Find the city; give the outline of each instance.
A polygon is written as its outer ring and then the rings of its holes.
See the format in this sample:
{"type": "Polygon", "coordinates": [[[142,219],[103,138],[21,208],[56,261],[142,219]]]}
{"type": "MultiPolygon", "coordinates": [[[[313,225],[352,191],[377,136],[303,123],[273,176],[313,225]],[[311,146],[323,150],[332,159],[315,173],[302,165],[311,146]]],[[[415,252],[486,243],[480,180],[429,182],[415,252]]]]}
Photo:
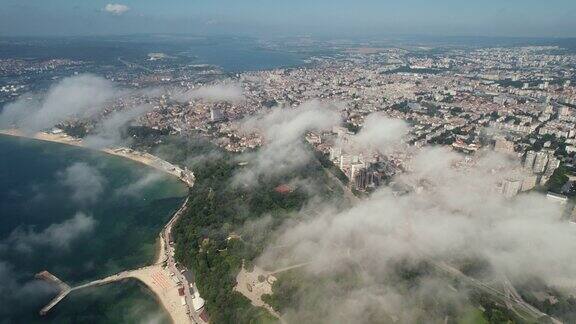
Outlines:
{"type": "MultiPolygon", "coordinates": [[[[308,141],[337,165],[351,181],[351,186],[360,191],[376,186],[405,168],[402,154],[381,156],[377,152],[345,153],[335,142],[346,142],[362,126],[365,116],[378,111],[386,117],[408,121],[412,129],[404,144],[419,147],[431,144],[445,145],[468,154],[489,147],[524,161],[524,168],[512,171],[509,179],[502,179],[502,191],[509,198],[521,192],[545,186],[562,162],[564,173],[573,166],[576,140],[575,121],[576,89],[571,84],[576,56],[555,47],[479,48],[475,50],[444,49],[438,54],[427,54],[432,48],[414,52],[398,49],[361,48],[352,50],[333,58],[312,58],[311,67],[239,73],[231,77],[220,75],[208,83],[187,81],[196,75],[177,77],[161,69],[146,72],[148,80],[159,80],[146,85],[166,89],[160,98],[133,97],[131,102],[119,102],[110,111],[151,99],[156,108],[139,118],[141,125],[174,133],[198,131],[228,151],[239,152],[261,146],[262,138],[256,134],[241,134],[236,127],[237,122],[266,108],[276,106],[293,107],[313,99],[338,102],[344,124],[330,133],[309,134],[308,141]],[[217,87],[238,87],[242,94],[230,102],[195,99],[184,101],[170,97],[181,95],[177,91],[190,91],[207,84],[217,87]]],[[[560,188],[554,188],[556,194],[571,194],[571,182],[565,181],[560,188]]],[[[93,127],[89,121],[82,120],[66,127],[80,126],[93,127]]],[[[11,85],[9,93],[17,92],[25,85],[11,85]]],[[[138,80],[125,80],[129,84],[139,84],[138,80]]],[[[51,61],[44,64],[54,67],[51,61]]]]}
{"type": "Polygon", "coordinates": [[[576,323],[576,202],[576,73],[575,4],[564,0],[549,4],[532,1],[471,3],[410,1],[330,1],[282,3],[217,1],[203,2],[128,0],[119,3],[54,0],[53,5],[6,0],[6,12],[0,12],[0,286],[0,323],[411,323],[489,324],[576,323]]]}

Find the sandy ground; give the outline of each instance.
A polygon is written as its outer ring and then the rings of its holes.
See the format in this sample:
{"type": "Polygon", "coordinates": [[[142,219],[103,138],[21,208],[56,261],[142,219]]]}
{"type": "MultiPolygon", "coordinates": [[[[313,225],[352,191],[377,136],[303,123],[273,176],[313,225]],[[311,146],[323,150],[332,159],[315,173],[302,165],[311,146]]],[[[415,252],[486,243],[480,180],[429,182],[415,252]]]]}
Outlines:
{"type": "Polygon", "coordinates": [[[129,277],[138,279],[142,282],[151,290],[156,294],[163,306],[169,314],[173,322],[177,324],[182,323],[191,323],[190,316],[186,313],[189,307],[181,304],[181,298],[178,293],[179,286],[176,283],[171,277],[169,272],[160,265],[156,265],[141,270],[137,270],[130,273],[129,277]]]}
{"type": "Polygon", "coordinates": [[[243,266],[236,279],[238,284],[233,289],[249,299],[254,306],[263,307],[276,317],[280,319],[280,315],[270,306],[261,299],[261,296],[265,294],[272,294],[272,284],[277,279],[264,270],[256,266],[254,266],[253,272],[248,272],[243,266]],[[262,281],[258,280],[261,275],[264,280],[262,281]]]}
{"type": "Polygon", "coordinates": [[[64,135],[60,135],[52,134],[41,132],[34,134],[29,135],[22,132],[16,129],[0,129],[0,134],[8,135],[12,136],[29,138],[33,138],[46,141],[57,142],[65,144],[78,146],[82,146],[82,142],[80,141],[64,135]]]}
{"type": "Polygon", "coordinates": [[[97,280],[78,286],[70,288],[73,291],[83,289],[90,287],[99,286],[127,279],[135,279],[140,281],[148,287],[157,297],[164,308],[170,316],[173,322],[177,324],[191,322],[190,318],[187,312],[189,308],[187,305],[182,305],[182,300],[178,292],[178,288],[181,287],[177,282],[173,280],[171,272],[161,264],[155,264],[153,265],[144,267],[137,269],[125,271],[102,279],[97,280]]]}

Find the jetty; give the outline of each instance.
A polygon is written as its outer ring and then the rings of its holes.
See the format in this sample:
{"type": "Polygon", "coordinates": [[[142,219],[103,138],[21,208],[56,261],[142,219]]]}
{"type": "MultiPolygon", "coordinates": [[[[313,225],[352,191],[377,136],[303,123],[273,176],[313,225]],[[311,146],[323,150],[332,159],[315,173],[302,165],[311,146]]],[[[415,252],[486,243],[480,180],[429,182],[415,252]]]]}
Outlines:
{"type": "Polygon", "coordinates": [[[47,271],[42,271],[35,275],[36,279],[44,280],[57,285],[59,289],[58,295],[51,300],[47,305],[40,310],[40,315],[45,315],[71,292],[86,288],[103,285],[129,278],[140,278],[147,272],[154,269],[155,267],[159,267],[159,265],[153,265],[151,266],[147,266],[132,270],[127,271],[123,271],[119,273],[100,279],[76,286],[72,287],[65,283],[54,275],[47,271]]]}
{"type": "Polygon", "coordinates": [[[180,209],[176,212],[160,233],[160,251],[157,259],[153,264],[135,269],[120,272],[109,276],[72,287],[65,283],[54,275],[47,271],[43,271],[37,274],[37,278],[56,284],[60,290],[57,296],[50,301],[47,305],[40,310],[40,315],[45,315],[70,293],[82,289],[104,285],[128,279],[134,279],[138,280],[147,286],[156,294],[171,317],[174,323],[193,323],[202,324],[207,323],[199,316],[203,311],[204,300],[199,296],[197,289],[192,281],[188,281],[184,273],[188,270],[177,265],[174,256],[174,247],[171,238],[172,227],[179,218],[184,214],[189,198],[186,198],[180,209]],[[203,305],[198,308],[194,305],[203,305]]]}
{"type": "Polygon", "coordinates": [[[72,291],[71,287],[49,272],[47,271],[43,271],[36,274],[35,276],[37,279],[44,280],[57,285],[59,289],[58,295],[54,298],[44,307],[40,311],[40,315],[45,315],[56,305],[63,299],[72,291]]]}

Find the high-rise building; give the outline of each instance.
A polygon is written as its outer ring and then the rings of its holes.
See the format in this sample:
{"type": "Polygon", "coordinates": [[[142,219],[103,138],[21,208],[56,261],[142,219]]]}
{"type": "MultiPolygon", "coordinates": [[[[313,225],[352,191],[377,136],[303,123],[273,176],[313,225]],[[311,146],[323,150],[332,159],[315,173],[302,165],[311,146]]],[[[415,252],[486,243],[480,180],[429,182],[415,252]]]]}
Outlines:
{"type": "Polygon", "coordinates": [[[531,150],[530,150],[526,152],[524,163],[524,168],[530,170],[532,170],[534,165],[536,154],[536,152],[531,150]]]}
{"type": "Polygon", "coordinates": [[[533,176],[529,176],[523,179],[521,189],[521,191],[527,191],[532,189],[536,186],[538,177],[535,175],[531,175],[533,176]]]}
{"type": "Polygon", "coordinates": [[[566,106],[561,106],[558,111],[558,113],[560,117],[564,116],[568,116],[571,115],[571,111],[570,107],[566,106]]]}
{"type": "Polygon", "coordinates": [[[348,131],[345,127],[339,126],[333,126],[332,131],[333,133],[337,134],[338,137],[342,137],[346,135],[348,132],[348,131]]]}
{"type": "Polygon", "coordinates": [[[552,175],[556,169],[560,166],[560,160],[553,156],[549,158],[546,168],[545,173],[545,175],[548,177],[552,176],[552,175]]]}
{"type": "Polygon", "coordinates": [[[373,168],[369,168],[367,174],[367,178],[368,186],[377,187],[381,185],[382,183],[382,178],[381,174],[377,171],[372,169],[373,168]]]}
{"type": "Polygon", "coordinates": [[[340,158],[340,157],[342,154],[342,149],[339,147],[330,147],[329,151],[330,155],[330,159],[331,161],[335,161],[340,158]]]}
{"type": "Polygon", "coordinates": [[[536,155],[534,163],[533,170],[536,173],[541,173],[545,171],[548,160],[548,154],[545,152],[537,152],[536,155]]]}
{"type": "Polygon", "coordinates": [[[522,186],[522,182],[521,180],[511,179],[506,179],[503,181],[502,188],[502,194],[507,198],[511,198],[517,195],[520,191],[522,186]]]}
{"type": "Polygon", "coordinates": [[[348,154],[341,154],[339,158],[339,166],[342,170],[349,167],[352,162],[352,156],[348,154]]]}
{"type": "Polygon", "coordinates": [[[355,189],[363,190],[368,186],[367,177],[367,172],[365,164],[360,162],[356,162],[358,163],[353,163],[350,168],[350,175],[349,177],[351,181],[350,183],[354,186],[357,188],[355,189]]]}
{"type": "Polygon", "coordinates": [[[350,178],[353,179],[356,174],[362,170],[365,169],[365,165],[366,164],[357,162],[350,165],[350,178]]]}

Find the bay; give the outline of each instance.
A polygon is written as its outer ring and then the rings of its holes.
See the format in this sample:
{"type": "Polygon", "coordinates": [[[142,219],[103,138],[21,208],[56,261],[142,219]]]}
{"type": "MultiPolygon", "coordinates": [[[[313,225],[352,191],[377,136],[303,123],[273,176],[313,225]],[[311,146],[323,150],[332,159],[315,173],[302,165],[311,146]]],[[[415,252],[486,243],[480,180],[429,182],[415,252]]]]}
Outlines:
{"type": "Polygon", "coordinates": [[[38,316],[38,310],[55,295],[53,287],[33,279],[34,274],[43,270],[49,271],[71,286],[107,276],[123,270],[139,267],[153,262],[156,254],[158,233],[184,199],[186,187],[174,178],[132,161],[95,151],[54,143],[4,136],[0,136],[0,292],[0,323],[76,323],[80,322],[101,323],[139,323],[151,319],[155,322],[168,322],[168,316],[154,298],[139,282],[130,281],[72,293],[45,318],[38,316]]]}

